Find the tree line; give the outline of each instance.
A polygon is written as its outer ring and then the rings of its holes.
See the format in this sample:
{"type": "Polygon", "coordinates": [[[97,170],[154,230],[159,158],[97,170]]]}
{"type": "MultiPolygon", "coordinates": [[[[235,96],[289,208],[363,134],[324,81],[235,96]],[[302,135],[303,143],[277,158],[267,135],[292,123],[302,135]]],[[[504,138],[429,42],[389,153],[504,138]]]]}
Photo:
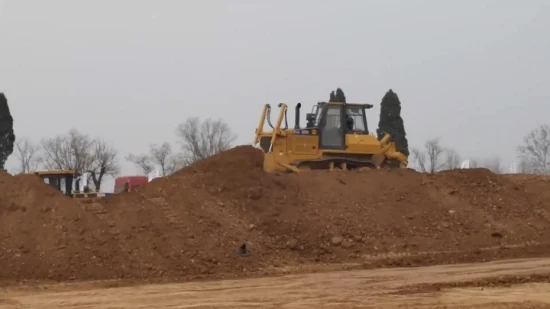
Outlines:
{"type": "MultiPolygon", "coordinates": [[[[451,147],[443,145],[440,138],[433,138],[426,141],[422,147],[415,147],[409,150],[408,142],[401,113],[401,103],[396,93],[390,89],[384,96],[380,104],[380,115],[377,133],[378,139],[382,138],[385,133],[389,133],[396,145],[397,150],[409,157],[409,166],[413,166],[422,173],[433,173],[443,170],[459,169],[464,159],[460,155],[458,151],[451,147]]],[[[540,125],[525,136],[521,144],[517,149],[518,153],[517,167],[518,173],[539,174],[550,174],[550,125],[540,125]]],[[[497,155],[483,158],[468,158],[470,168],[486,168],[495,173],[505,173],[506,169],[497,155]]],[[[339,88],[335,91],[331,92],[329,102],[346,102],[346,97],[342,89],[339,88]]]]}
{"type": "MultiPolygon", "coordinates": [[[[517,148],[518,156],[516,162],[516,168],[519,173],[532,174],[550,174],[550,126],[546,125],[541,125],[526,134],[521,143],[517,148]]],[[[422,147],[412,149],[409,161],[418,169],[422,172],[433,173],[444,170],[458,169],[465,158],[462,158],[458,152],[451,147],[443,145],[440,138],[433,138],[426,141],[422,147]]],[[[495,173],[507,173],[507,167],[503,166],[499,156],[492,156],[484,158],[468,158],[470,168],[486,168],[495,173]]]]}
{"type": "MultiPolygon", "coordinates": [[[[0,170],[4,170],[4,163],[14,151],[18,161],[18,173],[30,173],[40,169],[74,170],[79,173],[88,172],[95,188],[99,190],[106,176],[117,176],[120,172],[120,155],[114,146],[99,137],[92,137],[73,128],[64,134],[42,139],[38,142],[34,142],[27,138],[16,138],[13,129],[13,121],[5,96],[0,92],[0,170]]],[[[177,140],[176,146],[166,141],[149,145],[148,153],[130,154],[123,158],[134,164],[145,174],[157,170],[161,176],[165,176],[195,162],[231,148],[236,140],[236,136],[226,122],[221,119],[210,119],[202,120],[196,116],[187,119],[176,127],[175,133],[177,140]]],[[[409,163],[422,172],[432,173],[442,170],[459,168],[463,159],[456,150],[443,144],[439,138],[434,138],[425,142],[423,146],[409,149],[404,123],[401,114],[401,103],[396,93],[390,89],[383,97],[380,103],[380,116],[376,134],[379,140],[388,132],[396,144],[396,149],[409,157],[409,163]]],[[[550,174],[550,126],[542,125],[527,134],[518,149],[520,160],[518,170],[523,173],[550,174]]],[[[470,159],[470,167],[485,167],[497,173],[504,172],[499,156],[479,159],[470,159]]],[[[346,102],[346,97],[342,88],[330,93],[329,102],[346,102]]]]}
{"type": "MultiPolygon", "coordinates": [[[[79,173],[89,173],[91,183],[99,191],[106,176],[114,177],[119,175],[121,158],[119,153],[115,147],[101,138],[88,135],[73,128],[66,133],[42,139],[38,142],[34,142],[27,138],[18,138],[15,142],[15,155],[18,161],[18,173],[30,173],[43,169],[74,170],[79,173]]],[[[197,161],[231,148],[236,139],[228,124],[221,119],[211,119],[201,120],[196,117],[191,117],[178,125],[175,131],[179,149],[166,141],[159,144],[150,144],[147,153],[139,154],[129,154],[123,158],[133,163],[145,174],[157,170],[161,176],[165,176],[197,161]]]]}

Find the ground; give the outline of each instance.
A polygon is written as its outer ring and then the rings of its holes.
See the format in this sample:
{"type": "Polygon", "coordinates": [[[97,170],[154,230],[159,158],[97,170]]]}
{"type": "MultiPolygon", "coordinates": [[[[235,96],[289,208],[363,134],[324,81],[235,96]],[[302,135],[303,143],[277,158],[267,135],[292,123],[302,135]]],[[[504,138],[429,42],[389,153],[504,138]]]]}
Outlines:
{"type": "Polygon", "coordinates": [[[550,308],[550,282],[514,283],[528,281],[547,281],[550,270],[550,258],[536,259],[509,260],[486,263],[449,265],[411,268],[396,268],[369,270],[335,271],[298,275],[290,275],[249,279],[171,284],[127,285],[123,282],[108,281],[55,284],[27,284],[5,287],[0,294],[0,308],[12,309],[35,308],[96,308],[100,309],[115,308],[190,308],[200,309],[215,308],[340,308],[523,308],[550,308]]]}
{"type": "Polygon", "coordinates": [[[453,170],[429,175],[410,170],[320,171],[294,174],[266,174],[263,170],[263,152],[248,146],[242,146],[204,160],[151,183],[134,192],[117,194],[109,198],[83,201],[68,198],[33,175],[12,176],[0,173],[0,309],[41,308],[328,308],[550,308],[550,208],[549,177],[528,175],[496,175],[485,169],[453,170]],[[236,252],[245,243],[250,255],[242,256],[236,252]]]}

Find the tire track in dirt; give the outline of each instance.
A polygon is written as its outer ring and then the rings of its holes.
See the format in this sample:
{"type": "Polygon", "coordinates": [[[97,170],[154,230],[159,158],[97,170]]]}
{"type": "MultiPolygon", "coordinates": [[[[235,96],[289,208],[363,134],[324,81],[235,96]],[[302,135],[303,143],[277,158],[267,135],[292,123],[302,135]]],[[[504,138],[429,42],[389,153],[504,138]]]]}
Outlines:
{"type": "Polygon", "coordinates": [[[242,308],[265,308],[312,309],[321,307],[333,309],[370,308],[415,308],[424,309],[445,308],[449,309],[468,308],[487,308],[491,309],[514,308],[545,308],[550,306],[550,284],[512,284],[506,287],[490,286],[495,277],[519,277],[540,272],[550,273],[550,259],[524,259],[475,264],[464,264],[459,267],[449,266],[439,266],[344,272],[332,272],[303,275],[294,275],[238,280],[230,280],[107,288],[91,284],[87,287],[81,284],[65,284],[60,288],[56,286],[26,289],[22,286],[0,290],[0,298],[14,305],[5,308],[62,308],[73,309],[87,307],[102,309],[112,308],[153,309],[170,307],[204,309],[217,308],[233,309],[242,308]],[[412,294],[406,290],[412,283],[417,285],[446,286],[442,289],[421,291],[412,294]],[[467,282],[479,282],[475,288],[463,287],[467,282]]]}

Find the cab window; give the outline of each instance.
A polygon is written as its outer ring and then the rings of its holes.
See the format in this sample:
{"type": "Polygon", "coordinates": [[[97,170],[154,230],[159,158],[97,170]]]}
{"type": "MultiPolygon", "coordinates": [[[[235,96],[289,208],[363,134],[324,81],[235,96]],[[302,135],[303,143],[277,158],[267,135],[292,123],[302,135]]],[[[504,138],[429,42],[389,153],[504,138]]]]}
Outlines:
{"type": "Polygon", "coordinates": [[[363,108],[353,107],[346,107],[346,124],[350,124],[351,128],[350,127],[350,131],[357,132],[361,132],[368,133],[368,130],[365,119],[364,110],[363,108]]]}

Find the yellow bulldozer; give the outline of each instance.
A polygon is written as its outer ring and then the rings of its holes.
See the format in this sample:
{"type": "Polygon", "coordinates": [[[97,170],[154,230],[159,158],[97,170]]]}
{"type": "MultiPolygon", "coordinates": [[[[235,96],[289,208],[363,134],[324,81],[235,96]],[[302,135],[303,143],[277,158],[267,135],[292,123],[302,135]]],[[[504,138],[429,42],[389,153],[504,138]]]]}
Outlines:
{"type": "Polygon", "coordinates": [[[397,168],[406,168],[408,163],[408,157],[397,151],[395,143],[391,141],[391,135],[385,134],[379,141],[374,134],[370,133],[367,124],[366,111],[374,106],[370,104],[327,102],[318,102],[306,116],[307,123],[304,128],[300,128],[300,115],[301,103],[296,104],[294,129],[289,129],[287,115],[288,106],[283,103],[279,103],[279,115],[274,126],[270,119],[271,107],[268,103],[264,106],[253,144],[264,151],[264,170],[269,173],[278,172],[299,172],[303,170],[320,169],[332,170],[338,168],[345,170],[350,170],[363,167],[378,168],[384,167],[397,168]],[[269,132],[263,131],[266,120],[273,130],[269,132]],[[284,120],[285,127],[281,128],[284,120]]]}

